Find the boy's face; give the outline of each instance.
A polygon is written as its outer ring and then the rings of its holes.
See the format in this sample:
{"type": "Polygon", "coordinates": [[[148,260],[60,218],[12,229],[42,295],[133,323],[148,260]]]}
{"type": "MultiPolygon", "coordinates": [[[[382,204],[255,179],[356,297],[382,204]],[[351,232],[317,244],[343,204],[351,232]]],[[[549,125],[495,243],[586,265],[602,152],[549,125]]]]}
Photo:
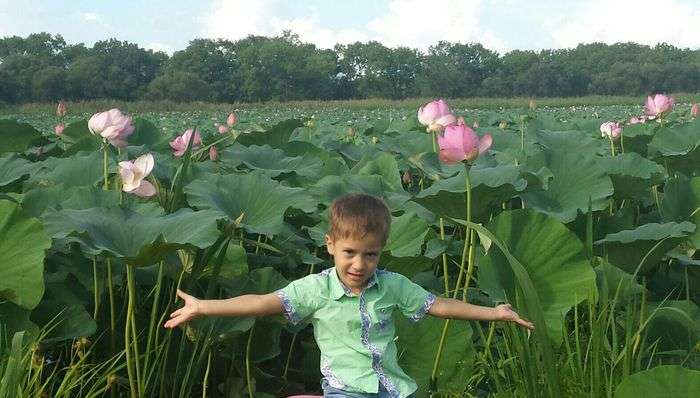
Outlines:
{"type": "Polygon", "coordinates": [[[360,293],[368,280],[372,276],[378,265],[380,255],[383,247],[383,243],[380,237],[376,234],[368,234],[360,238],[353,237],[333,239],[328,235],[325,236],[327,249],[328,253],[333,256],[334,261],[338,276],[342,282],[356,294],[360,293]]]}

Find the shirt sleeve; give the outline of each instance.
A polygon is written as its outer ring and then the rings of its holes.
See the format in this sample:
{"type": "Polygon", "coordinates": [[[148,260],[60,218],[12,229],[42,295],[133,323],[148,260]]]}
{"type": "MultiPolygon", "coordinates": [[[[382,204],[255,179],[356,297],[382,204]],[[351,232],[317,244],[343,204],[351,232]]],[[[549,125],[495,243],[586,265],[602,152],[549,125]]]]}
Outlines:
{"type": "Polygon", "coordinates": [[[302,278],[291,282],[284,288],[277,290],[276,293],[282,302],[284,309],[284,314],[288,321],[294,325],[311,316],[319,307],[319,296],[318,275],[312,274],[302,278]]]}
{"type": "Polygon", "coordinates": [[[416,322],[426,315],[436,299],[436,296],[422,287],[401,274],[395,274],[396,276],[398,285],[396,291],[399,296],[397,300],[399,311],[412,322],[416,322]]]}

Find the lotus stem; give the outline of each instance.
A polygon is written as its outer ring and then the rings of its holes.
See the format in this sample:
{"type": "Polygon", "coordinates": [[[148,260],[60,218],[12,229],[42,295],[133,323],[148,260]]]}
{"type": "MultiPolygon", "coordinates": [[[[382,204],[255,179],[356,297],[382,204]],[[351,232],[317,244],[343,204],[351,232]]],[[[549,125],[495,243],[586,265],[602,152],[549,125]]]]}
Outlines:
{"type": "Polygon", "coordinates": [[[623,154],[625,153],[624,146],[624,134],[620,134],[621,151],[622,155],[623,154]]]}
{"type": "Polygon", "coordinates": [[[132,325],[130,321],[133,314],[133,307],[134,303],[131,298],[131,280],[130,275],[131,271],[127,263],[127,281],[129,293],[127,312],[125,324],[124,337],[127,371],[129,382],[130,394],[131,398],[135,398],[140,396],[138,393],[136,375],[133,362],[134,360],[132,350],[130,346],[131,340],[132,325]]]}
{"type": "Polygon", "coordinates": [[[610,143],[611,153],[613,157],[616,156],[615,152],[615,148],[613,138],[611,137],[609,137],[610,143]]]}
{"type": "Polygon", "coordinates": [[[103,142],[103,190],[109,190],[108,173],[108,149],[109,151],[108,145],[105,140],[105,142],[103,142]]]}
{"type": "Polygon", "coordinates": [[[246,371],[246,379],[247,387],[249,398],[254,398],[254,395],[252,385],[250,366],[250,354],[252,343],[252,338],[254,333],[255,323],[254,323],[250,330],[246,347],[245,363],[246,371]]]}
{"type": "MultiPolygon", "coordinates": [[[[464,300],[466,300],[467,290],[471,274],[473,259],[471,258],[473,254],[472,245],[473,236],[469,223],[471,223],[471,195],[470,164],[465,162],[465,172],[466,202],[465,200],[467,224],[465,227],[465,241],[463,249],[461,263],[453,298],[456,298],[459,291],[459,287],[465,268],[465,264],[469,258],[467,276],[467,280],[465,283],[464,300]]],[[[441,358],[446,335],[449,328],[450,321],[448,318],[445,322],[439,343],[430,379],[431,385],[436,385],[437,381],[437,372],[441,358]]]]}
{"type": "Polygon", "coordinates": [[[155,339],[154,334],[158,333],[160,323],[157,318],[161,292],[164,267],[164,262],[160,261],[158,269],[158,274],[154,294],[154,301],[151,310],[151,314],[149,326],[149,331],[146,348],[144,363],[144,370],[148,372],[149,366],[149,360],[151,356],[152,345],[155,344],[155,339]]]}
{"type": "Polygon", "coordinates": [[[99,285],[98,281],[97,262],[97,256],[93,256],[93,262],[92,260],[93,270],[93,293],[94,304],[93,319],[97,319],[98,314],[99,310],[99,293],[98,289],[99,285]]]}

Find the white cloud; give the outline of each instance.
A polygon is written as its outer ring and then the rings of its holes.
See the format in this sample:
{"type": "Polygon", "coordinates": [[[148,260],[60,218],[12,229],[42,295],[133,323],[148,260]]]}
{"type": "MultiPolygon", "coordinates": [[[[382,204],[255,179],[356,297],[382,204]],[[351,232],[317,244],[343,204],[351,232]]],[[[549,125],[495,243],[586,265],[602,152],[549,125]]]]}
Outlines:
{"type": "Polygon", "coordinates": [[[209,11],[200,21],[203,25],[203,36],[211,38],[224,38],[234,40],[246,37],[251,34],[268,36],[280,34],[284,30],[290,30],[299,35],[302,41],[311,42],[322,48],[332,48],[334,44],[375,40],[392,47],[403,46],[425,50],[440,40],[455,42],[480,42],[489,48],[504,52],[510,48],[493,31],[483,30],[479,21],[483,5],[481,0],[431,0],[427,7],[425,0],[390,0],[388,12],[373,19],[365,26],[349,29],[334,29],[321,26],[321,19],[316,10],[308,10],[307,15],[299,18],[288,18],[281,14],[281,0],[260,0],[253,2],[238,0],[216,0],[209,11]]]}
{"type": "Polygon", "coordinates": [[[84,22],[97,25],[103,28],[111,28],[109,24],[98,14],[93,12],[79,12],[79,18],[84,22]]]}
{"type": "Polygon", "coordinates": [[[556,46],[560,48],[574,47],[579,43],[602,42],[610,44],[618,42],[634,42],[651,45],[661,42],[666,42],[676,46],[696,48],[700,47],[700,9],[677,0],[595,0],[587,2],[579,10],[572,10],[567,16],[552,20],[546,24],[556,46]]]}

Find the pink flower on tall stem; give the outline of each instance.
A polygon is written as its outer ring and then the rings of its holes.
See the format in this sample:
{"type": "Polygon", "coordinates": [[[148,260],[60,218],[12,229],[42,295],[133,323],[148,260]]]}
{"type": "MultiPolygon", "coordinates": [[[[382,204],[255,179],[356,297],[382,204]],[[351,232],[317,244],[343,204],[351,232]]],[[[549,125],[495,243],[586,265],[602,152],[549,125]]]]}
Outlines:
{"type": "Polygon", "coordinates": [[[234,113],[230,113],[228,116],[227,121],[227,125],[230,127],[234,126],[237,122],[237,117],[234,113]]]}
{"type": "Polygon", "coordinates": [[[145,197],[149,197],[155,195],[156,191],[154,185],[145,179],[151,172],[154,166],[154,158],[150,153],[141,156],[133,161],[125,161],[119,162],[119,171],[122,181],[122,191],[132,193],[138,196],[145,197]]]}
{"type": "Polygon", "coordinates": [[[62,135],[65,128],[65,124],[61,123],[58,123],[54,128],[55,134],[60,137],[62,135]]]}
{"type": "Polygon", "coordinates": [[[222,134],[226,134],[228,131],[228,127],[226,125],[222,125],[222,124],[217,126],[218,133],[224,135],[222,134]]]}
{"type": "Polygon", "coordinates": [[[426,104],[418,109],[417,116],[420,123],[426,127],[426,131],[431,132],[442,132],[445,128],[445,127],[456,123],[457,119],[450,111],[448,105],[444,100],[440,99],[440,100],[433,101],[426,104]]]}
{"type": "Polygon", "coordinates": [[[211,146],[209,150],[209,154],[210,160],[215,161],[218,159],[218,151],[216,147],[215,146],[211,146]]]}
{"type": "Polygon", "coordinates": [[[606,137],[612,139],[618,139],[622,133],[623,129],[621,123],[617,122],[606,122],[600,125],[601,137],[606,137]]]}
{"type": "Polygon", "coordinates": [[[63,101],[59,101],[56,111],[57,116],[62,117],[63,117],[66,115],[67,111],[66,103],[63,101]]]}
{"type": "Polygon", "coordinates": [[[699,110],[698,103],[694,103],[691,107],[690,114],[692,118],[697,118],[699,115],[699,110]]]}
{"type": "Polygon", "coordinates": [[[115,108],[108,111],[95,114],[88,120],[88,128],[92,134],[98,134],[112,145],[116,147],[122,148],[127,146],[126,138],[132,134],[134,130],[132,123],[132,117],[123,114],[115,108]]]}
{"type": "Polygon", "coordinates": [[[471,162],[490,148],[492,144],[492,138],[490,134],[486,134],[480,139],[478,135],[467,125],[451,125],[446,127],[443,135],[438,135],[438,144],[440,149],[439,158],[444,162],[450,164],[457,163],[462,161],[471,162]]]}
{"type": "Polygon", "coordinates": [[[187,129],[182,135],[178,136],[169,143],[170,147],[174,150],[174,156],[179,157],[183,155],[187,149],[189,142],[194,132],[193,145],[192,149],[195,150],[199,148],[202,144],[202,140],[199,132],[192,129],[187,129]]]}
{"type": "Polygon", "coordinates": [[[673,109],[674,104],[674,100],[672,97],[661,94],[657,94],[653,96],[648,96],[645,105],[645,113],[649,119],[653,119],[662,117],[673,109]]]}

